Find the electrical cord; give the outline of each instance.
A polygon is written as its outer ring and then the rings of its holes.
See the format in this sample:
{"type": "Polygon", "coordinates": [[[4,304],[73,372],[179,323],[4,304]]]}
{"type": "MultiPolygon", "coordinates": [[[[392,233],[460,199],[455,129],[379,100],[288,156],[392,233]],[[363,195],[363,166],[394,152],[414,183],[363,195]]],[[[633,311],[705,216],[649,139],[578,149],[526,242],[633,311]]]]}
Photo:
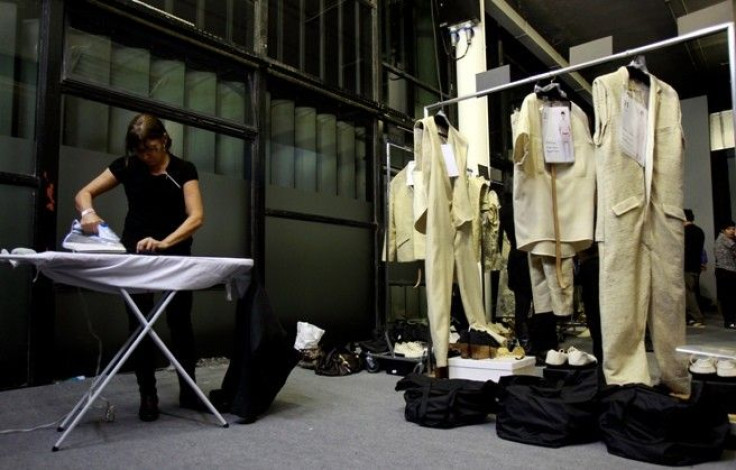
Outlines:
{"type": "MultiPolygon", "coordinates": [[[[82,310],[84,314],[88,330],[92,337],[97,341],[98,349],[98,354],[95,373],[95,377],[99,376],[102,358],[103,344],[102,340],[96,332],[93,327],[85,299],[83,294],[81,288],[77,288],[82,304],[82,310]]],[[[56,426],[65,420],[70,413],[66,413],[55,421],[26,428],[18,428],[4,429],[0,430],[0,435],[19,433],[32,432],[37,430],[56,426]]],[[[108,399],[100,395],[98,398],[104,402],[104,405],[94,407],[99,409],[104,408],[105,412],[104,419],[105,422],[113,422],[115,418],[115,408],[108,399]]],[[[90,392],[88,391],[86,394],[88,398],[90,392]]]]}

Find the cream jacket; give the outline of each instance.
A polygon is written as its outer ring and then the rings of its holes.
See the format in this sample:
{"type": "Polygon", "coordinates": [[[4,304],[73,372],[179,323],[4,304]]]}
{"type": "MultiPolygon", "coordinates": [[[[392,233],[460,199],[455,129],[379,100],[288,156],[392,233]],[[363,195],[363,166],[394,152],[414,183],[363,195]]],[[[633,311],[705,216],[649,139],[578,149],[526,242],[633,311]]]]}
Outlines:
{"type": "MultiPolygon", "coordinates": [[[[391,180],[389,193],[388,236],[388,261],[411,262],[424,259],[425,255],[425,235],[417,231],[414,227],[414,217],[413,208],[415,189],[415,184],[409,185],[408,181],[409,171],[413,169],[413,165],[408,165],[391,180]]],[[[386,260],[385,252],[382,259],[386,260]]]]}
{"type": "MultiPolygon", "coordinates": [[[[550,165],[544,162],[541,114],[543,103],[533,92],[525,98],[520,111],[512,115],[514,172],[513,200],[514,208],[514,218],[518,249],[538,255],[555,256],[555,240],[550,165]]],[[[556,180],[558,215],[563,258],[572,257],[578,251],[588,248],[592,243],[594,232],[594,221],[596,169],[593,141],[590,134],[587,116],[577,105],[572,104],[571,123],[575,163],[569,164],[556,164],[556,180]]]]}

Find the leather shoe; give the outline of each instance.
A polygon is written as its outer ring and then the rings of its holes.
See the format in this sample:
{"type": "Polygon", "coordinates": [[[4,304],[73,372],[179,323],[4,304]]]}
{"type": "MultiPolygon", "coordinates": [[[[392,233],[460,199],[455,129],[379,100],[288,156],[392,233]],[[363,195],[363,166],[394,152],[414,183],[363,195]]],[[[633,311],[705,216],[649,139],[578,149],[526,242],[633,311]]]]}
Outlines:
{"type": "Polygon", "coordinates": [[[141,421],[148,422],[154,421],[159,418],[158,399],[156,395],[142,395],[138,414],[141,421]]]}

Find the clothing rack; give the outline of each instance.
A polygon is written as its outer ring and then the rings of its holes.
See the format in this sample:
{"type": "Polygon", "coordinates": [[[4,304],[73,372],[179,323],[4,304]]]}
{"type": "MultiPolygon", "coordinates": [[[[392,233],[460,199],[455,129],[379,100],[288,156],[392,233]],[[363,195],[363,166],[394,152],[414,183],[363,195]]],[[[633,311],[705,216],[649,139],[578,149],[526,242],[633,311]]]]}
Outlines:
{"type": "Polygon", "coordinates": [[[483,97],[491,94],[520,86],[547,80],[565,74],[613,61],[643,54],[647,52],[671,46],[702,37],[716,34],[725,31],[728,45],[730,80],[734,133],[736,136],[736,26],[734,22],[728,22],[704,28],[685,34],[607,56],[559,69],[539,74],[515,81],[495,86],[469,94],[431,104],[424,106],[424,118],[428,117],[431,110],[443,107],[470,99],[483,97]]]}
{"type": "Polygon", "coordinates": [[[722,32],[726,32],[728,45],[732,111],[734,118],[734,135],[736,135],[736,27],[733,21],[693,31],[689,33],[618,53],[559,69],[478,91],[474,93],[434,103],[424,107],[424,117],[428,117],[431,110],[443,107],[469,99],[482,97],[494,93],[519,86],[534,83],[572,72],[612,61],[642,54],[647,52],[722,32]]]}
{"type": "Polygon", "coordinates": [[[391,167],[391,150],[392,148],[413,154],[415,149],[394,143],[387,139],[386,140],[385,150],[386,154],[385,194],[385,202],[383,205],[385,230],[384,228],[384,248],[386,255],[386,272],[384,278],[385,299],[384,306],[384,322],[380,321],[378,312],[376,312],[376,327],[386,323],[390,309],[390,291],[388,271],[388,256],[389,248],[388,225],[388,208],[390,197],[391,167]]]}

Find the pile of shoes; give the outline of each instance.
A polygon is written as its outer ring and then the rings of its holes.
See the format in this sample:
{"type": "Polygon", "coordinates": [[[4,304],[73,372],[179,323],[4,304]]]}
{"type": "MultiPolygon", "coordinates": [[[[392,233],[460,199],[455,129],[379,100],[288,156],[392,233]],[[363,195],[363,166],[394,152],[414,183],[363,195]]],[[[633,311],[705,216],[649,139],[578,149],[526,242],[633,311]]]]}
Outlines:
{"type": "Polygon", "coordinates": [[[717,359],[713,357],[706,357],[698,358],[694,356],[690,359],[689,371],[694,375],[712,375],[714,374],[719,377],[728,378],[736,380],[736,360],[732,359],[717,359]]]}
{"type": "Polygon", "coordinates": [[[547,366],[558,367],[563,367],[567,366],[572,367],[591,367],[597,363],[596,357],[591,354],[571,346],[566,350],[549,350],[546,355],[545,359],[545,363],[547,366]]]}
{"type": "Polygon", "coordinates": [[[490,329],[486,327],[472,325],[469,329],[460,332],[458,341],[450,344],[450,348],[460,351],[461,357],[465,359],[491,359],[496,357],[498,349],[506,344],[506,338],[490,329]]]}
{"type": "Polygon", "coordinates": [[[427,352],[427,347],[423,343],[416,341],[409,341],[405,342],[394,343],[394,355],[401,356],[408,358],[420,358],[424,356],[427,352]]]}

